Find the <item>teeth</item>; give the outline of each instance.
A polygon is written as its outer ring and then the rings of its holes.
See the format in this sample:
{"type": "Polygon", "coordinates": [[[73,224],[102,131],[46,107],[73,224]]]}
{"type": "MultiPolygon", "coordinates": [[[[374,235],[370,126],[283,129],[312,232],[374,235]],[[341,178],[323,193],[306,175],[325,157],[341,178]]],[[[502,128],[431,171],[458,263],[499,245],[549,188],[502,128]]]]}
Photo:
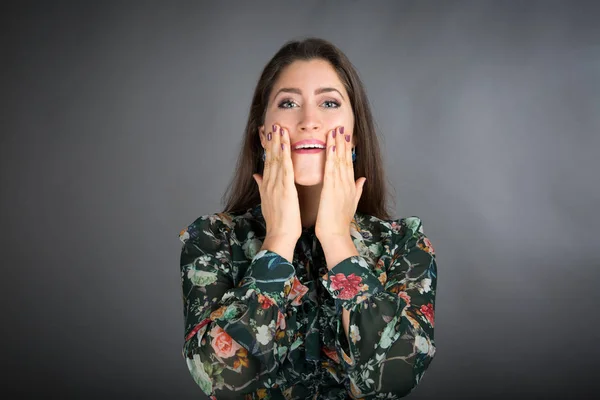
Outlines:
{"type": "Polygon", "coordinates": [[[308,145],[300,145],[295,147],[295,149],[313,149],[315,148],[324,149],[324,146],[315,144],[310,144],[308,145]]]}

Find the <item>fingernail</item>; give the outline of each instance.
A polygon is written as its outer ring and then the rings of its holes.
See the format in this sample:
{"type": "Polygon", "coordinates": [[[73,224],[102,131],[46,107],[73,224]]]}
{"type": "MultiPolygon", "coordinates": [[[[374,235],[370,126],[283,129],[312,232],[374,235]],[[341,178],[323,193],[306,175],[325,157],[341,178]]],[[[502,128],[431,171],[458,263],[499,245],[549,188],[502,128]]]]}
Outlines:
{"type": "Polygon", "coordinates": [[[283,152],[284,149],[284,145],[285,144],[281,143],[281,148],[283,152]]]}
{"type": "Polygon", "coordinates": [[[273,132],[276,132],[277,128],[275,124],[273,124],[272,128],[273,132]]]}
{"type": "Polygon", "coordinates": [[[336,129],[332,130],[332,137],[335,138],[336,134],[336,130],[334,130],[336,129]]]}
{"type": "Polygon", "coordinates": [[[268,141],[270,141],[272,137],[272,134],[270,133],[268,133],[267,137],[268,141]]]}
{"type": "Polygon", "coordinates": [[[344,126],[340,127],[340,133],[343,134],[344,132],[344,127],[342,127],[344,126]]]}
{"type": "Polygon", "coordinates": [[[332,151],[335,152],[336,148],[335,144],[332,148],[332,151]]]}
{"type": "Polygon", "coordinates": [[[282,137],[284,135],[284,131],[283,128],[280,128],[280,133],[282,137]]]}
{"type": "Polygon", "coordinates": [[[348,142],[350,142],[350,135],[345,135],[345,140],[348,142]]]}

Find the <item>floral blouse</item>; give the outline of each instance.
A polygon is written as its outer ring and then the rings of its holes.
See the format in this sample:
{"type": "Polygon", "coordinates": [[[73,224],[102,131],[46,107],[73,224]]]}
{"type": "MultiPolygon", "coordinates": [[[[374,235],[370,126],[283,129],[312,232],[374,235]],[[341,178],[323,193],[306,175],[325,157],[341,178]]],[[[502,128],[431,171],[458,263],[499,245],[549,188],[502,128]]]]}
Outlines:
{"type": "Polygon", "coordinates": [[[323,251],[312,227],[303,229],[295,248],[292,262],[269,250],[260,250],[266,231],[264,219],[259,205],[239,214],[219,213],[199,217],[178,235],[183,243],[180,260],[185,328],[182,353],[193,379],[210,399],[397,399],[408,394],[416,387],[435,354],[434,333],[434,311],[437,271],[434,249],[423,231],[421,220],[417,217],[383,220],[357,212],[350,227],[351,236],[360,256],[350,256],[328,271],[323,251]],[[349,311],[349,333],[347,337],[342,322],[342,308],[349,311]]]}

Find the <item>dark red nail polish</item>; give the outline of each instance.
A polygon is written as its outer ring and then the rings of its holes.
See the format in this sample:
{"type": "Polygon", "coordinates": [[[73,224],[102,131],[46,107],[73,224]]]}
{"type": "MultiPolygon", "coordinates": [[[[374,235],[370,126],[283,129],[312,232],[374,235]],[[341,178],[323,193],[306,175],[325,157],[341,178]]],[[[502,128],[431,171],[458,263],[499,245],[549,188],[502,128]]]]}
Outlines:
{"type": "Polygon", "coordinates": [[[350,142],[350,135],[345,135],[345,140],[348,142],[350,142]]]}
{"type": "Polygon", "coordinates": [[[344,132],[344,127],[342,127],[344,126],[340,127],[340,133],[343,134],[344,132]]]}
{"type": "Polygon", "coordinates": [[[267,137],[268,141],[270,141],[272,137],[272,134],[270,133],[268,133],[267,137]]]}
{"type": "Polygon", "coordinates": [[[332,132],[332,137],[335,138],[336,134],[336,130],[334,129],[332,132]]]}
{"type": "Polygon", "coordinates": [[[273,124],[272,128],[273,132],[276,132],[277,128],[275,124],[273,124]]]}

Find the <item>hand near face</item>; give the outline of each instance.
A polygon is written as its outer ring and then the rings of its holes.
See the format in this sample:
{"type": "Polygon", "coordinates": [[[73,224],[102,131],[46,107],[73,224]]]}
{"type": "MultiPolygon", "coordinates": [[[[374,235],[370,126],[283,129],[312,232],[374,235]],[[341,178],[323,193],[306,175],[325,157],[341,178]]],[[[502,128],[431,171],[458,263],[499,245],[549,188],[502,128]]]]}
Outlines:
{"type": "Polygon", "coordinates": [[[355,181],[351,151],[353,147],[351,133],[344,134],[344,127],[342,126],[330,131],[327,136],[326,160],[319,206],[315,229],[315,233],[319,239],[333,237],[346,237],[350,235],[350,224],[353,218],[365,184],[366,178],[362,177],[355,181]]]}
{"type": "Polygon", "coordinates": [[[258,185],[261,199],[262,212],[266,222],[266,237],[284,239],[293,244],[300,236],[302,231],[298,196],[294,181],[294,171],[291,156],[289,132],[278,124],[273,124],[270,131],[260,133],[264,141],[263,145],[266,153],[266,158],[264,165],[263,175],[253,173],[253,177],[258,185]]]}

